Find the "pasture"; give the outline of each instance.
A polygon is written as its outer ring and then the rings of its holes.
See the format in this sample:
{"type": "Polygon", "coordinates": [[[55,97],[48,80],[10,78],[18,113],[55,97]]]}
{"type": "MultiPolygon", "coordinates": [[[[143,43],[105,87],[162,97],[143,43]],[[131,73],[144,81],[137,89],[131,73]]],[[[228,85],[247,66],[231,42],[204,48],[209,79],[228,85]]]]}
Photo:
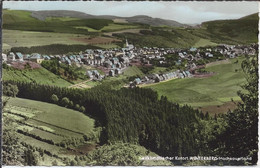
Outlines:
{"type": "Polygon", "coordinates": [[[212,64],[211,66],[207,66],[206,70],[211,72],[215,72],[215,75],[207,78],[189,78],[172,80],[147,87],[151,88],[159,93],[159,95],[164,95],[168,97],[168,99],[174,102],[182,104],[187,104],[197,108],[199,107],[212,106],[218,106],[230,101],[231,101],[231,97],[235,101],[239,101],[240,99],[237,94],[237,90],[241,90],[240,84],[241,86],[245,81],[241,67],[241,63],[243,59],[241,57],[230,60],[230,63],[220,64],[212,64]],[[235,62],[236,60],[240,61],[236,64],[235,62]]]}
{"type": "Polygon", "coordinates": [[[3,80],[13,80],[29,82],[36,82],[40,84],[45,84],[58,86],[62,87],[66,87],[70,85],[71,85],[71,83],[52,73],[44,68],[38,68],[40,69],[27,70],[23,70],[7,69],[3,69],[3,80]]]}
{"type": "Polygon", "coordinates": [[[2,33],[3,35],[3,50],[9,50],[13,47],[25,47],[40,46],[54,44],[76,45],[77,44],[84,45],[91,44],[100,45],[105,48],[117,47],[118,46],[112,43],[118,40],[114,38],[102,37],[90,38],[90,36],[88,35],[84,35],[64,33],[48,32],[32,31],[10,30],[8,30],[4,29],[2,33]]]}
{"type": "Polygon", "coordinates": [[[211,46],[215,46],[218,44],[216,43],[212,42],[208,39],[204,39],[202,38],[200,39],[195,43],[193,47],[200,47],[211,46]]]}

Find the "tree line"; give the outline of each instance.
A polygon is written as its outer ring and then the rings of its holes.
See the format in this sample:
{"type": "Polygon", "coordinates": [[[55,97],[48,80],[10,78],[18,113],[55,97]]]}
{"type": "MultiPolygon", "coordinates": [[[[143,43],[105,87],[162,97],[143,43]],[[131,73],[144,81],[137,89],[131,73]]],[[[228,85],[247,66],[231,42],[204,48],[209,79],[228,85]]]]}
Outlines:
{"type": "MultiPolygon", "coordinates": [[[[117,142],[123,142],[139,144],[156,153],[162,156],[191,156],[204,155],[228,157],[251,157],[251,160],[243,161],[225,161],[224,164],[238,164],[242,165],[249,164],[256,164],[257,160],[258,114],[258,57],[247,58],[242,64],[242,68],[246,74],[247,82],[243,87],[246,91],[238,93],[242,100],[237,109],[225,115],[212,118],[207,115],[186,105],[182,106],[176,103],[171,102],[164,96],[159,97],[156,91],[145,88],[129,88],[113,89],[113,84],[109,83],[105,83],[88,90],[65,88],[54,86],[42,85],[35,83],[31,83],[15,81],[4,81],[4,83],[10,83],[19,87],[18,97],[53,103],[53,93],[59,98],[65,97],[74,103],[85,108],[84,113],[95,118],[97,126],[105,127],[101,133],[100,142],[102,143],[113,144],[117,142]]],[[[174,164],[183,164],[178,162],[174,164]]]]}

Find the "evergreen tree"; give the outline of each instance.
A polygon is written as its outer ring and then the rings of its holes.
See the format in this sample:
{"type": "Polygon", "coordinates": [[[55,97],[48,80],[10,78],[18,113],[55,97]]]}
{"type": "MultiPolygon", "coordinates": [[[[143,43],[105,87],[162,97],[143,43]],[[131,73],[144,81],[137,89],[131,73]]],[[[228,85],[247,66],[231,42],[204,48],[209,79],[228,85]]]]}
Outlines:
{"type": "Polygon", "coordinates": [[[257,164],[258,140],[258,79],[259,81],[258,72],[258,56],[253,57],[249,58],[242,62],[242,68],[245,74],[246,80],[247,82],[242,87],[245,91],[239,91],[238,94],[243,102],[239,104],[237,109],[227,114],[227,119],[228,125],[225,133],[226,137],[224,140],[225,144],[225,148],[228,156],[239,157],[252,157],[252,160],[247,160],[248,164],[257,164]]]}

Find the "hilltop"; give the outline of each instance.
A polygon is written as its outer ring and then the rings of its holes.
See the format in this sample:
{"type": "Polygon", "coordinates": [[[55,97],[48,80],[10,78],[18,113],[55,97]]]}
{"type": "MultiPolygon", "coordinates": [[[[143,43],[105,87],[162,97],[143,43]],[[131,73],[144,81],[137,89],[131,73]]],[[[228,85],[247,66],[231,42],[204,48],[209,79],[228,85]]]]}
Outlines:
{"type": "Polygon", "coordinates": [[[221,42],[223,39],[225,43],[226,40],[233,40],[234,42],[241,43],[250,43],[257,42],[258,40],[258,24],[259,20],[258,13],[257,13],[243,17],[239,19],[229,20],[219,20],[206,22],[202,23],[202,28],[206,29],[211,35],[211,37],[215,39],[215,41],[221,42]],[[219,39],[215,38],[219,36],[219,39]]]}
{"type": "Polygon", "coordinates": [[[94,45],[95,47],[110,48],[123,47],[126,37],[130,43],[138,47],[166,47],[179,48],[198,47],[210,45],[213,46],[219,44],[249,44],[258,42],[258,17],[256,13],[239,19],[231,20],[221,20],[205,22],[199,26],[191,27],[171,20],[167,20],[141,15],[130,17],[122,17],[106,15],[97,16],[75,11],[58,10],[52,11],[32,11],[10,10],[3,10],[3,48],[8,49],[15,47],[25,47],[38,46],[52,44],[65,44],[69,45],[76,44],[94,45]]]}
{"type": "Polygon", "coordinates": [[[31,16],[40,20],[44,20],[48,17],[67,17],[85,19],[104,19],[117,20],[120,22],[121,19],[121,22],[136,23],[146,24],[154,26],[162,26],[162,25],[166,26],[170,26],[181,27],[185,26],[185,25],[173,20],[168,20],[157,18],[153,18],[149,16],[144,15],[140,15],[129,17],[123,17],[108,15],[92,15],[81,12],[76,11],[60,10],[51,10],[53,11],[47,10],[43,10],[45,11],[32,11],[32,12],[31,16]]]}

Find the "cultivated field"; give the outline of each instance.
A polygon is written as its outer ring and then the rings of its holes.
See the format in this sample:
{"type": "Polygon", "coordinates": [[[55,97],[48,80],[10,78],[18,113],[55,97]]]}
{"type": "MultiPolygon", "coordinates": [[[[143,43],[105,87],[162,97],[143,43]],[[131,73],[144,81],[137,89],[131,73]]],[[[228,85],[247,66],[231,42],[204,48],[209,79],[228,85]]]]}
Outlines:
{"type": "Polygon", "coordinates": [[[65,44],[69,45],[76,44],[87,44],[83,41],[72,40],[75,38],[89,38],[89,36],[85,35],[70,34],[64,33],[44,32],[30,31],[10,30],[3,30],[2,35],[3,33],[3,42],[4,44],[3,49],[9,49],[12,47],[26,47],[37,46],[55,44],[65,44]]]}
{"type": "MultiPolygon", "coordinates": [[[[3,33],[3,50],[9,49],[13,47],[25,47],[38,46],[54,44],[64,44],[68,45],[79,44],[85,45],[89,44],[102,45],[102,47],[111,47],[111,45],[112,41],[113,42],[119,41],[118,40],[114,38],[102,37],[98,37],[92,38],[91,39],[89,35],[82,35],[65,33],[45,32],[30,31],[10,30],[5,30],[4,28],[3,33]]],[[[113,48],[115,45],[112,46],[113,48]]]]}
{"type": "Polygon", "coordinates": [[[70,83],[58,76],[52,73],[44,68],[38,68],[40,69],[26,70],[11,70],[3,69],[3,80],[13,80],[29,82],[36,82],[40,84],[57,85],[55,86],[66,87],[72,84],[70,83]]]}
{"type": "Polygon", "coordinates": [[[4,118],[6,117],[14,119],[15,123],[17,125],[16,129],[19,134],[21,142],[32,146],[37,147],[38,152],[44,151],[44,158],[48,159],[43,161],[38,164],[47,165],[51,165],[52,161],[56,160],[62,166],[61,161],[67,158],[74,158],[75,154],[79,155],[88,152],[86,148],[85,152],[81,147],[88,144],[89,145],[95,146],[95,139],[92,138],[95,136],[98,129],[94,129],[94,120],[80,112],[62,107],[52,104],[42,102],[19,98],[10,98],[3,112],[4,118]]]}
{"type": "Polygon", "coordinates": [[[245,81],[241,67],[242,58],[231,59],[230,63],[219,64],[215,65],[207,66],[206,70],[211,72],[215,72],[215,75],[207,78],[191,78],[171,80],[172,81],[156,84],[157,85],[147,86],[149,87],[157,91],[158,91],[159,95],[163,95],[167,96],[169,100],[182,104],[188,104],[194,107],[216,106],[221,105],[227,102],[231,101],[231,97],[235,101],[241,100],[237,95],[237,91],[242,89],[239,85],[244,83],[245,81]],[[233,63],[237,60],[239,60],[239,63],[233,63]]]}

